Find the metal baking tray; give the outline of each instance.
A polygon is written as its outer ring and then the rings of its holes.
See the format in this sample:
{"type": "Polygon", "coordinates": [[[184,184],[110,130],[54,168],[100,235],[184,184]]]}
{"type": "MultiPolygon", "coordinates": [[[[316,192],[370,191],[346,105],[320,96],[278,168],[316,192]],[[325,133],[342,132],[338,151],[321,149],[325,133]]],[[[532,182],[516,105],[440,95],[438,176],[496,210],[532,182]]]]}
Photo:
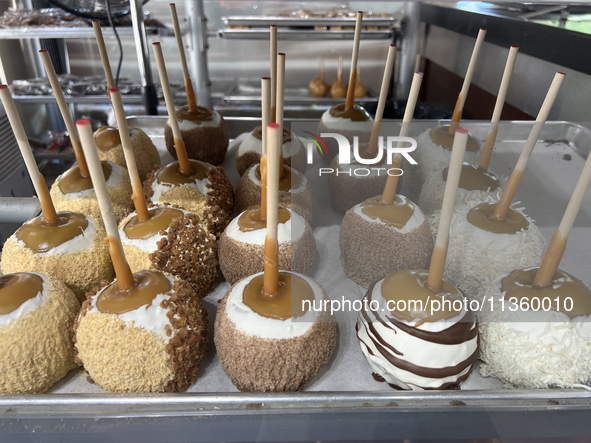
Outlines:
{"type": "MultiPolygon", "coordinates": [[[[0,397],[0,433],[11,433],[15,436],[31,432],[51,434],[55,440],[74,440],[89,432],[99,433],[116,441],[128,441],[131,432],[150,440],[174,435],[175,439],[242,441],[388,439],[543,437],[590,435],[591,393],[583,389],[504,390],[500,381],[479,376],[478,365],[460,391],[395,392],[385,384],[374,381],[354,335],[355,313],[336,313],[339,332],[338,344],[331,360],[302,393],[239,393],[225,375],[215,354],[212,337],[217,302],[230,286],[221,278],[216,289],[203,300],[210,314],[210,334],[209,355],[202,365],[196,382],[185,394],[119,395],[107,394],[95,385],[89,384],[81,371],[73,371],[43,395],[0,397]]],[[[583,126],[567,122],[547,122],[526,170],[516,199],[521,201],[548,241],[556,228],[587,156],[591,151],[591,131],[583,126]]],[[[331,295],[348,295],[355,300],[366,292],[344,276],[338,257],[338,229],[342,216],[330,210],[325,177],[318,177],[318,165],[310,165],[306,174],[315,189],[317,205],[313,228],[318,247],[316,261],[311,274],[331,295]]],[[[591,247],[591,198],[588,194],[575,225],[561,266],[591,286],[588,264],[591,247]]],[[[497,143],[490,168],[499,174],[509,175],[534,122],[502,122],[497,143]]],[[[164,146],[163,129],[167,117],[128,117],[129,124],[144,129],[151,136],[165,161],[171,159],[164,146]]],[[[233,139],[259,125],[259,119],[226,118],[233,139]]],[[[237,143],[233,141],[223,166],[235,186],[239,178],[234,165],[234,155],[237,143]]],[[[488,122],[462,122],[482,142],[488,131],[488,122]]],[[[410,135],[416,135],[437,123],[432,121],[420,121],[413,124],[410,135]]]]}
{"type": "MultiPolygon", "coordinates": [[[[308,105],[331,106],[343,102],[343,99],[335,99],[329,96],[323,97],[315,97],[311,95],[307,87],[297,88],[285,88],[285,92],[284,101],[285,105],[308,105]]],[[[231,91],[223,97],[224,104],[258,104],[260,107],[261,95],[261,86],[240,84],[233,87],[231,91]]],[[[361,103],[377,102],[379,97],[371,89],[367,88],[366,96],[361,98],[355,100],[361,103]]]]}

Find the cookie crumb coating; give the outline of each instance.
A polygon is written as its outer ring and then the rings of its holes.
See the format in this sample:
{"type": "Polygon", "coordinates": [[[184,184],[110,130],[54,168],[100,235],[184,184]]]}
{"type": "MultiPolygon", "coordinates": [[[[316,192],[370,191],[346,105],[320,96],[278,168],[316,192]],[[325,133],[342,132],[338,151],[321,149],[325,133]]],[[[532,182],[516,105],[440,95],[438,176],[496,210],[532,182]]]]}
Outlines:
{"type": "MultiPolygon", "coordinates": [[[[232,218],[234,211],[234,190],[222,167],[214,167],[208,172],[207,179],[211,182],[206,186],[213,190],[205,195],[189,186],[179,186],[173,187],[162,194],[159,202],[153,203],[161,204],[170,203],[197,215],[201,220],[201,224],[207,232],[219,237],[232,218]]],[[[144,194],[150,202],[154,194],[152,186],[156,180],[156,175],[159,168],[149,173],[144,185],[144,194]]]]}
{"type": "MultiPolygon", "coordinates": [[[[130,127],[129,130],[135,132],[131,139],[132,148],[136,162],[138,173],[142,182],[146,180],[147,176],[155,167],[160,165],[160,156],[157,149],[148,135],[138,127],[130,127]]],[[[123,148],[120,144],[107,151],[97,150],[101,161],[110,161],[127,169],[123,148]]]]}
{"type": "Polygon", "coordinates": [[[0,328],[0,394],[26,394],[43,393],[75,367],[74,358],[74,349],[72,341],[72,327],[80,309],[80,304],[71,290],[58,279],[49,275],[49,294],[43,305],[0,328]]]}
{"type": "Polygon", "coordinates": [[[166,314],[172,326],[167,329],[170,339],[167,343],[158,335],[143,328],[127,324],[116,315],[89,311],[92,309],[90,301],[99,291],[98,287],[88,294],[74,325],[75,338],[76,364],[83,365],[91,381],[110,392],[132,393],[167,392],[183,392],[196,380],[199,365],[207,354],[207,313],[189,283],[175,279],[169,298],[162,301],[160,307],[167,310],[166,314]]]}

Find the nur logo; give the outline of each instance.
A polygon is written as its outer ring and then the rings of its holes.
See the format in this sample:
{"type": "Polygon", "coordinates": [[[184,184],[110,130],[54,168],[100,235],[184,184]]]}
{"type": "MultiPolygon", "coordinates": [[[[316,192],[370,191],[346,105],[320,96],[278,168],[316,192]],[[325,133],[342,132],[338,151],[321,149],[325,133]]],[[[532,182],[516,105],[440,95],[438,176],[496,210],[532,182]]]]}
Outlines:
{"type": "MultiPolygon", "coordinates": [[[[330,137],[336,140],[338,147],[338,161],[340,165],[344,165],[351,164],[351,153],[352,151],[355,162],[361,165],[377,165],[383,163],[384,154],[386,155],[387,165],[392,166],[394,155],[399,154],[411,164],[416,165],[417,163],[410,154],[416,149],[417,145],[416,140],[410,137],[391,136],[387,136],[385,146],[384,143],[384,137],[380,136],[378,140],[378,149],[375,158],[363,158],[359,152],[359,141],[357,136],[353,136],[353,150],[348,139],[343,135],[336,133],[321,133],[320,137],[317,135],[308,131],[302,131],[310,136],[303,136],[312,143],[307,143],[307,164],[313,164],[313,152],[317,149],[321,155],[328,155],[328,148],[322,138],[330,137]]],[[[388,169],[384,168],[370,168],[376,170],[379,176],[381,170],[387,171],[388,175],[402,175],[402,170],[395,168],[388,169]]],[[[360,176],[369,175],[370,171],[366,168],[357,168],[353,173],[360,176]]],[[[320,168],[320,174],[336,172],[331,168],[320,168]]],[[[351,169],[343,173],[351,175],[351,169]]],[[[337,175],[343,171],[336,170],[337,175]]]]}

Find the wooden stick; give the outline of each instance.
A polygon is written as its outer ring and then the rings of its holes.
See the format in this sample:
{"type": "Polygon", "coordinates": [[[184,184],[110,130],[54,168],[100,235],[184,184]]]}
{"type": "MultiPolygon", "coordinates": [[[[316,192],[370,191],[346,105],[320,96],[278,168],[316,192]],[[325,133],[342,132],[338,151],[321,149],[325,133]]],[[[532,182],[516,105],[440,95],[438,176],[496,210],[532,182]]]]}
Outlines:
{"type": "Polygon", "coordinates": [[[132,196],[138,219],[141,222],[148,220],[150,217],[144,194],[141,180],[139,176],[133,150],[128,126],[122,101],[119,89],[115,88],[109,91],[123,149],[127,168],[130,178],[133,191],[132,196]]]}
{"type": "Polygon", "coordinates": [[[93,19],[92,23],[99,51],[107,83],[108,91],[116,87],[115,83],[111,69],[107,51],[99,19],[93,19]]]}
{"type": "Polygon", "coordinates": [[[504,221],[514,197],[524,171],[526,165],[547,119],[566,74],[557,72],[554,77],[541,108],[520,156],[492,216],[493,220],[504,221]]]}
{"type": "MultiPolygon", "coordinates": [[[[285,71],[285,54],[279,52],[277,60],[277,72],[276,111],[276,115],[275,122],[279,125],[281,136],[281,140],[283,140],[283,130],[284,108],[285,71]]],[[[283,162],[282,147],[279,151],[279,177],[283,177],[283,162]]]]}
{"type": "Polygon", "coordinates": [[[44,176],[40,173],[19,115],[14,102],[13,98],[7,85],[0,85],[0,97],[14,134],[37,195],[40,201],[43,217],[49,224],[56,224],[58,220],[55,208],[52,201],[44,176]]]}
{"type": "Polygon", "coordinates": [[[486,33],[486,29],[482,27],[479,31],[466,73],[463,84],[456,103],[449,130],[450,134],[454,133],[459,126],[459,124],[467,96],[480,52],[486,33]]]}
{"type": "Polygon", "coordinates": [[[503,108],[511,77],[515,63],[519,48],[519,46],[513,45],[510,48],[495,105],[488,134],[483,147],[479,168],[479,169],[487,173],[498,132],[498,126],[503,108]]]}
{"type": "Polygon", "coordinates": [[[187,96],[188,104],[190,112],[198,113],[198,110],[193,87],[188,68],[182,36],[175,3],[170,3],[169,5],[178,49],[180,57],[187,96]]]}
{"type": "Polygon", "coordinates": [[[323,57],[319,57],[319,76],[320,80],[324,81],[325,79],[325,72],[324,63],[324,59],[323,57]]]}
{"type": "Polygon", "coordinates": [[[134,285],[133,275],[125,257],[118,230],[116,221],[108,191],[94,139],[92,128],[89,120],[78,120],[76,124],[80,134],[82,145],[89,167],[90,175],[98,202],[107,235],[107,240],[111,257],[115,271],[118,285],[120,290],[130,290],[134,285]]]}
{"type": "Polygon", "coordinates": [[[267,195],[267,232],[265,242],[264,277],[264,293],[268,295],[273,295],[277,294],[279,287],[278,252],[278,241],[277,236],[278,214],[279,178],[279,153],[282,148],[282,135],[279,125],[275,123],[270,123],[267,129],[267,137],[269,162],[267,173],[268,182],[267,195]]]}
{"type": "Polygon", "coordinates": [[[173,133],[174,141],[174,145],[179,164],[180,170],[183,174],[190,175],[191,173],[191,169],[184,142],[182,139],[171,90],[167,73],[161,46],[159,42],[154,42],[153,47],[162,88],[169,117],[169,123],[173,133]]]}
{"type": "Polygon", "coordinates": [[[372,154],[376,154],[378,149],[378,143],[384,110],[389,88],[393,66],[396,56],[396,45],[391,44],[388,49],[387,58],[382,81],[378,102],[368,148],[368,153],[372,154]]]}
{"type": "Polygon", "coordinates": [[[357,13],[353,46],[353,50],[352,55],[350,76],[346,99],[345,105],[345,109],[349,109],[353,106],[354,102],[354,95],[356,79],[356,70],[358,59],[360,38],[363,15],[363,11],[358,11],[357,13]]]}
{"type": "Polygon", "coordinates": [[[453,144],[448,175],[445,190],[437,236],[428,274],[427,285],[433,292],[440,293],[445,264],[450,226],[452,217],[454,212],[455,198],[458,186],[462,168],[463,159],[468,139],[468,130],[460,128],[456,130],[453,144]]]}
{"type": "Polygon", "coordinates": [[[277,92],[277,29],[276,25],[270,25],[270,66],[271,88],[271,122],[275,122],[276,114],[277,92]]]}
{"type": "Polygon", "coordinates": [[[262,151],[260,165],[261,181],[260,179],[261,195],[260,215],[262,219],[266,219],[267,215],[267,133],[267,127],[270,122],[271,104],[271,85],[272,81],[270,77],[263,77],[261,81],[262,100],[261,104],[262,112],[262,151]]]}
{"type": "Polygon", "coordinates": [[[317,79],[321,79],[321,75],[322,71],[321,66],[321,56],[317,56],[317,79]]]}
{"type": "Polygon", "coordinates": [[[342,56],[339,56],[338,60],[337,77],[337,81],[338,83],[342,83],[343,62],[343,60],[342,56]]]}
{"type": "Polygon", "coordinates": [[[39,52],[46,72],[59,108],[65,123],[75,155],[80,172],[83,177],[88,177],[89,172],[81,146],[79,137],[67,104],[66,102],[53,65],[47,50],[40,50],[39,52]]]}
{"type": "Polygon", "coordinates": [[[586,194],[591,184],[591,156],[589,156],[586,161],[559,226],[552,239],[542,260],[541,265],[534,279],[534,285],[540,287],[546,286],[550,284],[563,256],[569,234],[581,207],[586,194]]]}
{"type": "MultiPolygon", "coordinates": [[[[400,131],[399,136],[407,138],[413,117],[424,73],[416,72],[413,77],[410,90],[400,131]]],[[[381,199],[381,203],[386,204],[392,204],[394,200],[399,178],[397,175],[388,175],[386,183],[381,199]]],[[[394,156],[391,168],[394,169],[400,169],[402,161],[402,156],[398,153],[394,156]]],[[[404,146],[404,142],[400,142],[396,145],[400,148],[404,146]]]]}

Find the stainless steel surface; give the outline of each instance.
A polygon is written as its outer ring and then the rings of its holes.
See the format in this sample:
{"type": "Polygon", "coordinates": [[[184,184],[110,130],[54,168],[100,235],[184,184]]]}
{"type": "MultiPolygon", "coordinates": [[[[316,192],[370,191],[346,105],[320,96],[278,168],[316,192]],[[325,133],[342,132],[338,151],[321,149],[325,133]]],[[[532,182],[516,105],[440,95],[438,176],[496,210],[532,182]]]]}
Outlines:
{"type": "MultiPolygon", "coordinates": [[[[231,16],[221,18],[227,26],[240,26],[267,27],[272,24],[278,27],[303,27],[326,26],[354,26],[356,21],[356,17],[329,18],[321,17],[311,17],[306,19],[297,17],[288,17],[270,16],[266,17],[254,16],[231,16]]],[[[398,22],[392,17],[387,18],[381,17],[363,17],[363,26],[385,26],[394,27],[398,22]]]]}
{"type": "Polygon", "coordinates": [[[400,44],[398,56],[400,57],[399,61],[398,82],[396,89],[396,99],[401,100],[407,100],[409,94],[414,71],[419,41],[420,13],[421,3],[413,2],[407,2],[405,5],[405,17],[402,24],[400,44]]]}
{"type": "Polygon", "coordinates": [[[150,59],[149,55],[145,24],[144,25],[142,2],[139,0],[130,0],[130,9],[134,39],[136,48],[136,52],[139,68],[139,72],[143,94],[144,102],[147,114],[153,115],[157,113],[157,103],[155,91],[152,79],[152,73],[150,67],[150,59]]]}
{"type": "MultiPolygon", "coordinates": [[[[589,435],[591,428],[588,416],[591,411],[591,393],[584,389],[502,390],[498,380],[482,379],[476,367],[461,391],[440,391],[412,392],[396,391],[373,381],[368,367],[345,366],[350,370],[360,370],[364,380],[350,380],[343,369],[351,354],[346,354],[340,341],[339,358],[333,364],[332,372],[326,372],[305,391],[293,393],[238,393],[225,377],[220,366],[210,361],[188,393],[172,395],[117,395],[100,393],[80,394],[97,388],[86,383],[81,375],[75,374],[79,382],[68,387],[66,379],[50,390],[59,394],[0,397],[0,432],[51,434],[55,440],[74,440],[89,432],[109,437],[109,441],[125,441],[131,431],[142,433],[148,441],[169,437],[161,432],[174,432],[175,439],[234,441],[324,440],[353,439],[547,437],[589,435]],[[345,380],[340,390],[321,388],[340,384],[339,378],[345,380]],[[359,390],[360,383],[368,383],[373,389],[359,390]],[[223,387],[211,381],[224,380],[223,387]],[[217,379],[211,377],[217,371],[217,379]]],[[[574,167],[591,152],[591,130],[572,123],[555,121],[546,123],[541,135],[541,143],[550,149],[559,143],[562,150],[575,153],[571,161],[562,164],[574,167]]],[[[499,129],[499,143],[521,147],[534,122],[501,122],[499,129]]],[[[158,146],[163,146],[164,116],[130,116],[127,122],[146,131],[158,146]]],[[[226,118],[232,139],[260,123],[258,118],[226,118]]],[[[464,121],[464,125],[480,140],[487,135],[488,122],[464,121]]],[[[414,135],[434,125],[434,121],[416,121],[411,130],[414,135]]],[[[348,321],[339,319],[339,335],[350,333],[348,321]]],[[[207,298],[208,309],[214,310],[217,303],[207,298]]],[[[356,346],[355,340],[351,339],[345,346],[356,346]]],[[[228,175],[236,173],[226,164],[228,175]]],[[[304,121],[286,120],[286,124],[304,121]]],[[[547,232],[556,226],[544,226],[547,232]]],[[[315,230],[333,227],[315,226],[315,230]]],[[[359,358],[359,349],[352,353],[359,358]]]]}
{"type": "Polygon", "coordinates": [[[0,224],[12,223],[21,224],[25,223],[27,220],[40,214],[41,208],[38,198],[32,197],[0,197],[0,224]]]}
{"type": "MultiPolygon", "coordinates": [[[[14,39],[37,38],[62,38],[67,39],[90,38],[94,38],[94,32],[92,27],[13,27],[0,29],[0,39],[14,39]]],[[[165,36],[169,35],[168,29],[164,28],[147,28],[146,32],[152,36],[165,36]]],[[[130,27],[118,27],[117,30],[121,37],[131,37],[133,34],[133,29],[130,27]]],[[[114,37],[114,33],[110,27],[103,27],[103,33],[105,37],[114,37]]]]}
{"type": "Polygon", "coordinates": [[[206,106],[212,106],[211,87],[209,76],[207,51],[209,50],[207,27],[207,19],[204,12],[203,0],[191,0],[186,3],[187,14],[189,26],[189,31],[186,35],[190,40],[191,45],[190,58],[192,73],[192,77],[196,84],[196,97],[198,104],[206,106]]]}
{"type": "MultiPolygon", "coordinates": [[[[350,30],[340,31],[332,31],[298,30],[278,28],[277,33],[278,40],[300,40],[304,41],[325,40],[352,40],[354,36],[354,31],[350,30]]],[[[268,40],[269,36],[269,30],[259,29],[220,29],[217,34],[219,38],[247,40],[268,40]]],[[[370,40],[391,39],[393,34],[392,30],[385,30],[381,31],[361,31],[361,40],[370,40]]]]}
{"type": "MultiPolygon", "coordinates": [[[[329,96],[323,97],[313,97],[307,88],[297,88],[285,87],[285,105],[294,105],[299,104],[308,105],[331,106],[343,102],[343,99],[335,99],[329,96]]],[[[261,98],[261,91],[260,86],[248,85],[236,85],[223,99],[224,103],[232,104],[241,103],[253,103],[260,104],[261,98]]],[[[356,99],[357,102],[378,102],[378,96],[372,90],[368,89],[365,97],[356,99]]]]}

